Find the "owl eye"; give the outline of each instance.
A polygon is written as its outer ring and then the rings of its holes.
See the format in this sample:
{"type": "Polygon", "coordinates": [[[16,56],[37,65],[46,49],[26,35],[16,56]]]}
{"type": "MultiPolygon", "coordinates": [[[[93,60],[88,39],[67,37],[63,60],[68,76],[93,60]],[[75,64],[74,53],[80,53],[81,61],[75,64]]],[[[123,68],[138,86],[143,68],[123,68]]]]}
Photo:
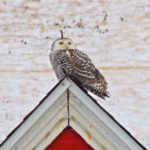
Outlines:
{"type": "Polygon", "coordinates": [[[69,45],[71,45],[71,42],[68,42],[69,45]]]}
{"type": "Polygon", "coordinates": [[[59,41],[59,45],[62,45],[65,44],[61,41],[60,43],[59,41]]]}

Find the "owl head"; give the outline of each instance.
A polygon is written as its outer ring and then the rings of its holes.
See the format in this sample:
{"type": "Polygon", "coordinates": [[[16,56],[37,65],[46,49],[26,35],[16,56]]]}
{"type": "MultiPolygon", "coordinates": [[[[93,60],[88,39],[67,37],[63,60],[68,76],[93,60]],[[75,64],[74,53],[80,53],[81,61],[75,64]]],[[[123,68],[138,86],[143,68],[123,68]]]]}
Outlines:
{"type": "Polygon", "coordinates": [[[67,38],[65,38],[63,37],[63,33],[61,29],[60,33],[61,31],[61,38],[58,39],[53,42],[51,49],[53,51],[54,51],[58,50],[56,51],[61,50],[72,49],[76,49],[76,47],[74,43],[71,39],[67,38]]]}

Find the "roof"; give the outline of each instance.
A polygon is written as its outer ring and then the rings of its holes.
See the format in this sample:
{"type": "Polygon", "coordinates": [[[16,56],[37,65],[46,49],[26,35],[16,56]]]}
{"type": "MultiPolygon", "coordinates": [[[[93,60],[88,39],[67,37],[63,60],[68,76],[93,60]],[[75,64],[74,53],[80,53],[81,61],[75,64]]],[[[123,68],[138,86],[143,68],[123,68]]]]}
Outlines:
{"type": "Polygon", "coordinates": [[[107,112],[104,108],[99,105],[95,99],[94,99],[87,93],[78,85],[71,80],[70,78],[66,77],[59,82],[41,101],[24,119],[7,137],[0,145],[0,150],[7,150],[20,149],[24,150],[29,149],[34,149],[39,150],[44,149],[64,130],[67,126],[71,126],[85,141],[95,149],[122,149],[122,146],[126,150],[132,149],[135,150],[146,150],[146,148],[139,142],[120,124],[116,121],[112,115],[107,112]]]}

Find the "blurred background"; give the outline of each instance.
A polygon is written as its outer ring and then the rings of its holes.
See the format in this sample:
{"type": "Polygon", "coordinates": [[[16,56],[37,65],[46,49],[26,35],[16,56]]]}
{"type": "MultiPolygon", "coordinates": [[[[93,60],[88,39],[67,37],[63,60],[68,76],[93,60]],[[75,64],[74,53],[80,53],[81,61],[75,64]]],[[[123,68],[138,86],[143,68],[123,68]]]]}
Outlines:
{"type": "Polygon", "coordinates": [[[60,37],[60,28],[64,31],[65,37],[69,37],[77,44],[77,48],[87,53],[97,67],[105,77],[108,82],[108,87],[112,97],[106,101],[96,97],[97,101],[101,105],[110,113],[136,138],[145,146],[150,149],[150,61],[150,5],[149,0],[144,0],[140,1],[134,0],[85,0],[24,0],[1,0],[0,3],[0,142],[2,142],[6,137],[53,87],[58,81],[56,77],[49,61],[49,56],[52,42],[56,39],[60,37]]]}

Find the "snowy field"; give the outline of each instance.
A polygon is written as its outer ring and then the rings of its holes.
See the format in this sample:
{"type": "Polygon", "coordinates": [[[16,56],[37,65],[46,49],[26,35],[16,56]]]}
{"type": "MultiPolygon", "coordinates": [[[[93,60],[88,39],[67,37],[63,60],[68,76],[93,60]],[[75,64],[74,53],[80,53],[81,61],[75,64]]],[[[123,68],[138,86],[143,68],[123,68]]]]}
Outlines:
{"type": "Polygon", "coordinates": [[[63,29],[65,36],[72,38],[77,45],[79,49],[87,53],[97,67],[103,74],[106,78],[111,96],[106,102],[97,97],[98,102],[109,112],[135,137],[145,146],[150,150],[150,1],[148,0],[101,0],[1,0],[0,3],[0,142],[2,142],[6,137],[22,120],[39,102],[54,85],[58,82],[50,64],[48,56],[52,42],[60,36],[59,30],[63,29]]]}

